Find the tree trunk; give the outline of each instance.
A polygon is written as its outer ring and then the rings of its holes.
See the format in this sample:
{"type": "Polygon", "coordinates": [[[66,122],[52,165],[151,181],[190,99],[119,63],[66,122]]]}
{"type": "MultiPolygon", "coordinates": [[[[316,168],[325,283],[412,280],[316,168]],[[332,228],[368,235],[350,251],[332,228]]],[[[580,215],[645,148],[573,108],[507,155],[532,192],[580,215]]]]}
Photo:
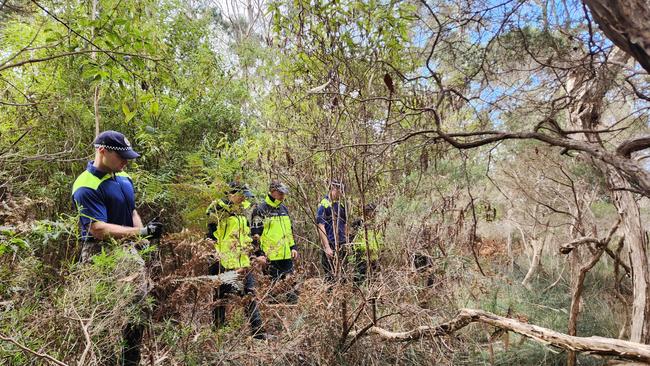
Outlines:
{"type": "Polygon", "coordinates": [[[513,238],[512,227],[508,227],[507,240],[507,244],[508,266],[508,271],[511,275],[514,271],[514,264],[513,243],[513,238]]]}
{"type": "MultiPolygon", "coordinates": [[[[100,123],[99,106],[100,90],[100,86],[96,85],[94,89],[93,96],[93,100],[95,123],[95,137],[99,135],[100,131],[100,123]]],[[[91,20],[96,20],[98,8],[98,0],[93,0],[92,3],[91,16],[91,20]]],[[[95,26],[91,30],[91,37],[94,41],[95,31],[95,26]]],[[[95,62],[97,57],[96,52],[91,53],[91,57],[95,62]]],[[[93,46],[89,44],[89,47],[95,47],[93,46]]]]}
{"type": "MultiPolygon", "coordinates": [[[[582,306],[582,300],[581,296],[583,289],[583,285],[586,273],[582,273],[582,268],[585,257],[584,253],[585,249],[582,245],[572,250],[569,254],[570,278],[570,286],[572,293],[569,313],[567,334],[573,336],[577,336],[577,327],[578,319],[582,306]]],[[[576,212],[574,212],[574,217],[572,224],[569,228],[569,235],[573,240],[584,235],[583,220],[578,207],[576,207],[576,212]]],[[[577,361],[577,356],[576,352],[569,350],[567,353],[567,366],[575,366],[577,361]]]]}
{"type": "Polygon", "coordinates": [[[622,221],[628,255],[632,272],[633,296],[630,336],[630,340],[634,342],[646,343],[650,341],[650,333],[649,329],[650,323],[650,291],[649,264],[645,246],[646,242],[638,204],[635,199],[633,193],[619,189],[624,187],[630,188],[619,172],[608,166],[607,171],[607,180],[612,190],[613,203],[617,209],[622,221]]]}
{"type": "Polygon", "coordinates": [[[616,1],[600,0],[584,0],[584,2],[589,8],[595,20],[598,24],[600,28],[611,41],[621,49],[636,59],[646,71],[650,72],[650,27],[647,20],[650,19],[650,3],[646,0],[620,0],[616,1]]]}
{"type": "MultiPolygon", "coordinates": [[[[635,342],[648,343],[648,328],[650,324],[650,307],[649,270],[648,260],[645,248],[645,238],[640,216],[640,212],[638,204],[629,190],[631,185],[622,172],[603,161],[594,160],[595,164],[605,178],[609,187],[612,201],[618,212],[621,220],[623,232],[627,245],[627,253],[630,259],[630,266],[632,270],[633,297],[630,340],[635,342]]],[[[593,78],[585,74],[574,74],[567,81],[568,91],[577,101],[569,110],[568,125],[572,128],[582,129],[586,131],[607,128],[601,119],[603,108],[603,101],[607,93],[620,73],[621,67],[628,61],[629,56],[619,49],[615,49],[609,57],[616,62],[615,66],[605,67],[597,71],[597,76],[593,78]]],[[[595,133],[585,132],[584,140],[604,147],[601,138],[595,133]]]]}

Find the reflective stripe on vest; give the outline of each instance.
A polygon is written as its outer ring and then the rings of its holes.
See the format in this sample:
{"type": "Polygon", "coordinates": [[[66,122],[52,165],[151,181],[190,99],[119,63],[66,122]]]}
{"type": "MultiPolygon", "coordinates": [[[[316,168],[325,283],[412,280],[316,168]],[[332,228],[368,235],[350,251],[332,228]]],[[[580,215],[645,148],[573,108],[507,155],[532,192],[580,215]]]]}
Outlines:
{"type": "Polygon", "coordinates": [[[331,206],[331,202],[326,198],[324,198],[320,201],[320,205],[326,209],[330,207],[331,206]]]}
{"type": "MultiPolygon", "coordinates": [[[[87,170],[78,176],[73,185],[72,193],[73,195],[80,188],[89,188],[96,191],[103,181],[110,179],[112,175],[108,173],[100,179],[87,170]]],[[[124,172],[119,172],[114,175],[130,178],[128,174],[124,172]]]]}
{"type": "MultiPolygon", "coordinates": [[[[324,198],[320,201],[319,205],[326,209],[332,206],[333,204],[328,198],[324,198]]],[[[345,206],[343,202],[342,201],[338,201],[340,206],[344,208],[345,206]]]]}
{"type": "Polygon", "coordinates": [[[246,218],[239,215],[232,215],[220,221],[216,230],[213,234],[216,240],[215,245],[215,249],[217,252],[221,266],[228,270],[241,268],[250,266],[249,252],[253,249],[251,245],[250,230],[246,218]]]}

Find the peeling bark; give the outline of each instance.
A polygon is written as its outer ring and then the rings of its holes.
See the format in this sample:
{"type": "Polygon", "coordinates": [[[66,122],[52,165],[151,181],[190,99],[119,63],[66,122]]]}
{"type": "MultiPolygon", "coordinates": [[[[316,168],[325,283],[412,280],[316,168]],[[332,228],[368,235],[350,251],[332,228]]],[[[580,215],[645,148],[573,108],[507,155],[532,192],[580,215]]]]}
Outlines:
{"type": "MultiPolygon", "coordinates": [[[[645,247],[646,243],[638,205],[633,194],[630,190],[635,183],[625,171],[607,163],[605,159],[593,159],[595,165],[601,172],[606,179],[613,202],[619,214],[623,227],[623,234],[626,238],[627,248],[632,273],[633,293],[630,340],[635,342],[648,343],[649,339],[650,313],[650,286],[649,265],[645,247]]],[[[587,131],[594,131],[603,127],[602,114],[604,97],[613,84],[615,78],[620,72],[622,67],[630,57],[618,48],[611,54],[610,59],[614,60],[617,66],[611,67],[604,67],[598,71],[595,77],[585,74],[573,74],[566,83],[572,87],[567,91],[575,98],[576,102],[569,110],[568,124],[573,128],[577,128],[587,131]]],[[[585,141],[596,147],[605,148],[598,134],[585,132],[583,137],[585,141]]],[[[619,149],[624,153],[645,144],[642,138],[638,143],[623,143],[619,149]]],[[[620,158],[632,163],[631,159],[617,155],[620,158]]],[[[637,164],[638,169],[643,169],[637,164]]]]}
{"type": "MultiPolygon", "coordinates": [[[[646,242],[638,205],[632,192],[616,190],[611,193],[614,203],[622,220],[625,235],[632,274],[633,292],[632,312],[631,316],[632,322],[630,330],[630,341],[648,343],[650,339],[650,287],[649,265],[646,250],[646,242]]],[[[609,186],[618,187],[626,183],[619,173],[609,168],[608,180],[609,186]]]]}
{"type": "Polygon", "coordinates": [[[617,46],[628,54],[636,59],[646,71],[650,72],[650,21],[650,4],[645,0],[620,0],[616,1],[600,0],[583,0],[590,10],[594,19],[606,36],[617,46]]]}

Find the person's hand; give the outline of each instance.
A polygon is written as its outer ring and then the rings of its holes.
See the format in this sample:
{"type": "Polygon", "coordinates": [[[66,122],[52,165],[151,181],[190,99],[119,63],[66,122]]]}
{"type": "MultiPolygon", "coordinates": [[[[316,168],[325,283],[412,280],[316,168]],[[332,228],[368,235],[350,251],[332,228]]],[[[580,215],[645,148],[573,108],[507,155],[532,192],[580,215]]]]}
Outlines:
{"type": "Polygon", "coordinates": [[[331,257],[330,258],[334,256],[333,250],[332,250],[328,245],[324,251],[327,257],[331,257]]]}
{"type": "Polygon", "coordinates": [[[291,258],[295,260],[298,258],[298,251],[294,249],[291,249],[291,258]]]}
{"type": "Polygon", "coordinates": [[[150,222],[142,228],[140,230],[140,235],[147,237],[151,239],[157,239],[161,237],[163,232],[163,224],[159,222],[153,221],[151,222],[150,222]]]}

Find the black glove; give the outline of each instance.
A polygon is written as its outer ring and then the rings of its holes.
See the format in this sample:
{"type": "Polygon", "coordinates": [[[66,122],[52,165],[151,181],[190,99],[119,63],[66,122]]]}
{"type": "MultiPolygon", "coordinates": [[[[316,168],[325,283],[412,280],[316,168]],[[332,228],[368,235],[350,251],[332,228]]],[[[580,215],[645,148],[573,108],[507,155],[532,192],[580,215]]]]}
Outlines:
{"type": "Polygon", "coordinates": [[[208,230],[206,234],[206,236],[208,239],[215,240],[214,232],[215,233],[217,229],[217,224],[215,223],[208,223],[208,230]]]}
{"type": "Polygon", "coordinates": [[[140,235],[145,236],[151,239],[157,239],[161,237],[163,232],[163,227],[162,223],[154,221],[150,222],[140,230],[140,235]]]}

